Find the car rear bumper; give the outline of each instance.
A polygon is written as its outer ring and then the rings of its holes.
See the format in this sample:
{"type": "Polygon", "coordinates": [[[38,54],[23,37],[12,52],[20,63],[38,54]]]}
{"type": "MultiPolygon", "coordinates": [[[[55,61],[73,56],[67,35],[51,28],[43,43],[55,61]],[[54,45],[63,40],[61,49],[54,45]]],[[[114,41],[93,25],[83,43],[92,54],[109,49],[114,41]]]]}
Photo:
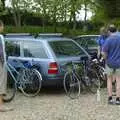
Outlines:
{"type": "Polygon", "coordinates": [[[64,76],[60,76],[58,77],[44,77],[42,83],[43,86],[63,86],[63,80],[64,76]]]}

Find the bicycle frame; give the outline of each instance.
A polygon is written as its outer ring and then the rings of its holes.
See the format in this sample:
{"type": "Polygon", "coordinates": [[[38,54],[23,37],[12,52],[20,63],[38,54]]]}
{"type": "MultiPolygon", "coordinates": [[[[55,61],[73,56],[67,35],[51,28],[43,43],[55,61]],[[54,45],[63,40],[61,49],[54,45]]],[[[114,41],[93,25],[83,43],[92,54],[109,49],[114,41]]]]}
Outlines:
{"type": "MultiPolygon", "coordinates": [[[[85,60],[81,61],[83,62],[79,61],[72,61],[69,63],[67,64],[70,65],[71,63],[72,67],[71,73],[76,75],[78,77],[79,81],[81,81],[82,84],[85,84],[83,85],[87,87],[90,85],[88,85],[86,80],[88,79],[87,74],[89,71],[90,68],[91,70],[90,66],[87,66],[87,61],[85,60]],[[78,73],[75,66],[76,63],[79,64],[81,63],[83,66],[83,72],[82,76],[78,74],[78,73]]],[[[89,80],[88,82],[90,82],[89,80]]]]}

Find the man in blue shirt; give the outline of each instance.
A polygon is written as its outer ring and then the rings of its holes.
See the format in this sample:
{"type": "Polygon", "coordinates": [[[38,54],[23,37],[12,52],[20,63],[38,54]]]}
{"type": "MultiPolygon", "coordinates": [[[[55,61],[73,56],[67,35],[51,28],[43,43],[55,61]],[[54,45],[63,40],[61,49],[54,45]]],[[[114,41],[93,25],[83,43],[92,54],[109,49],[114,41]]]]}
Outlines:
{"type": "Polygon", "coordinates": [[[120,33],[118,32],[117,31],[116,27],[114,25],[110,25],[108,28],[108,32],[109,36],[106,41],[104,45],[103,46],[103,50],[102,48],[104,59],[105,57],[106,63],[106,67],[107,77],[107,81],[108,97],[108,103],[113,104],[114,104],[112,97],[112,82],[114,78],[116,81],[116,104],[120,105],[120,33]]]}

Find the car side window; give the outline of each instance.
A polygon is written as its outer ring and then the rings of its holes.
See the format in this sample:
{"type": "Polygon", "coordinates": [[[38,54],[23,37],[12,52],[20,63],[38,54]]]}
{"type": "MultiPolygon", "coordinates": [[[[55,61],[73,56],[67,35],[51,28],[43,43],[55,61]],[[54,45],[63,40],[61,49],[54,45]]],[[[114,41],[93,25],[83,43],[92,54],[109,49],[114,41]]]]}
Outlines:
{"type": "Polygon", "coordinates": [[[97,37],[96,36],[94,37],[82,37],[77,40],[76,40],[79,44],[85,48],[92,47],[96,47],[97,46],[97,42],[96,41],[97,37]]]}
{"type": "Polygon", "coordinates": [[[48,58],[44,47],[43,45],[44,44],[38,41],[28,41],[30,42],[26,42],[22,43],[24,44],[24,57],[28,57],[41,58],[48,58]]]}
{"type": "Polygon", "coordinates": [[[89,46],[87,45],[88,43],[87,44],[88,38],[87,37],[83,37],[82,39],[81,46],[84,46],[85,48],[89,46]]]}
{"type": "Polygon", "coordinates": [[[9,56],[14,56],[19,57],[20,55],[20,42],[18,41],[6,41],[5,44],[6,55],[9,56]]]}
{"type": "Polygon", "coordinates": [[[90,37],[88,41],[88,47],[93,46],[91,47],[96,47],[97,46],[97,42],[96,41],[97,37],[90,37]]]}

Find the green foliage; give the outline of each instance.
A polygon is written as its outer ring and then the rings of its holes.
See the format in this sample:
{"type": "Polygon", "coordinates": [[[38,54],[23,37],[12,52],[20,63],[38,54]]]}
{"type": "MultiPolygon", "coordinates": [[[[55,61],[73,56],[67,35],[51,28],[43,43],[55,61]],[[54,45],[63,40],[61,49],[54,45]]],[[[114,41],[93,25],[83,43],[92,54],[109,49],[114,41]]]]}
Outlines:
{"type": "Polygon", "coordinates": [[[95,1],[101,5],[101,10],[104,9],[104,13],[109,17],[109,19],[119,18],[120,16],[119,12],[120,14],[120,0],[97,0],[95,1]]]}

